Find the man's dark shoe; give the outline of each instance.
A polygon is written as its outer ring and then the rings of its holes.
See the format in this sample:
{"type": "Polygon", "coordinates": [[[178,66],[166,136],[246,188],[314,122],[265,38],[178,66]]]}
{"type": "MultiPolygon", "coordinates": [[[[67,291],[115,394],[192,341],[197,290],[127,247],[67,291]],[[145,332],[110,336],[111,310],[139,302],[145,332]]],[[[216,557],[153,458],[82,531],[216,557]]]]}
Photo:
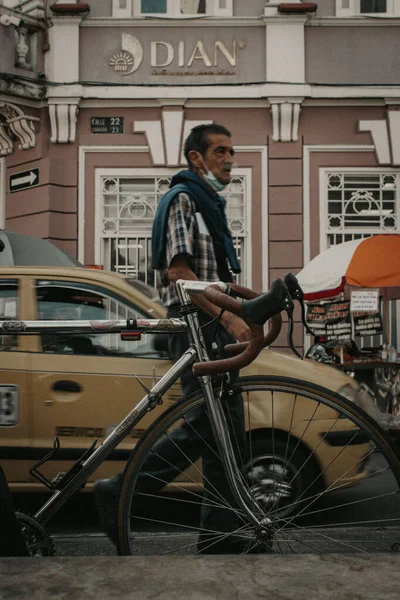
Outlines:
{"type": "Polygon", "coordinates": [[[207,534],[201,533],[197,543],[197,549],[199,553],[204,554],[255,554],[272,553],[272,542],[257,542],[254,538],[238,534],[229,534],[222,538],[223,534],[207,534]]]}
{"type": "Polygon", "coordinates": [[[120,488],[112,479],[103,479],[96,482],[93,487],[93,493],[102,529],[110,538],[115,546],[117,534],[116,527],[116,517],[117,505],[120,488]]]}

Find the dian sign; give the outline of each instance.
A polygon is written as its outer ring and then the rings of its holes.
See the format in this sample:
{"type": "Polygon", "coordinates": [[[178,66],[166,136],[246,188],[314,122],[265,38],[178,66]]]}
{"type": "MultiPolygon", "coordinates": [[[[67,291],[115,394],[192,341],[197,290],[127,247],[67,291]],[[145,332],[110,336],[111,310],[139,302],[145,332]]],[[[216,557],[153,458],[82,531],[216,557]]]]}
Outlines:
{"type": "Polygon", "coordinates": [[[175,42],[165,41],[150,41],[144,46],[139,39],[129,34],[122,33],[122,50],[115,53],[109,60],[110,66],[114,67],[114,70],[124,76],[134,73],[141,65],[147,53],[150,59],[150,65],[152,69],[165,67],[190,68],[195,66],[213,68],[218,70],[237,67],[239,51],[246,48],[246,42],[236,39],[229,43],[225,43],[220,40],[205,42],[201,40],[188,41],[180,40],[175,42]]]}

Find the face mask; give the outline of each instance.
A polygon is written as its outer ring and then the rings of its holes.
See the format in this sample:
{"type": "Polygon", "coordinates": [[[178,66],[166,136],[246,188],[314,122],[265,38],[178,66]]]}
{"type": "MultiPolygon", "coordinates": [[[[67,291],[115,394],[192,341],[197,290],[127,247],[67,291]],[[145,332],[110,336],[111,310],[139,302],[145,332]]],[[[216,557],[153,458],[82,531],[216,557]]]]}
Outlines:
{"type": "Polygon", "coordinates": [[[198,153],[198,158],[200,158],[202,163],[203,163],[204,168],[202,170],[203,175],[204,179],[213,190],[217,192],[223,191],[227,186],[228,184],[221,183],[214,175],[210,170],[208,170],[206,166],[202,156],[198,153]]]}
{"type": "Polygon", "coordinates": [[[225,184],[219,181],[210,170],[206,173],[204,173],[204,178],[205,180],[212,189],[217,192],[223,191],[226,188],[228,184],[225,184]]]}

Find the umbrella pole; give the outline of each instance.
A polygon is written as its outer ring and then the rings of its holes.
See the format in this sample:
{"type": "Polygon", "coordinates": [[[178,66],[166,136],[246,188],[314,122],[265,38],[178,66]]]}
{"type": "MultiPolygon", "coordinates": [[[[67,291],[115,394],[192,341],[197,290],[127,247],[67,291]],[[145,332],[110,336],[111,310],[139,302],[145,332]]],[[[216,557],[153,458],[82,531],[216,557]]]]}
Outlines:
{"type": "Polygon", "coordinates": [[[389,320],[389,303],[387,295],[387,291],[384,287],[383,292],[383,300],[384,322],[384,334],[383,338],[385,343],[389,346],[391,346],[391,336],[389,320]]]}

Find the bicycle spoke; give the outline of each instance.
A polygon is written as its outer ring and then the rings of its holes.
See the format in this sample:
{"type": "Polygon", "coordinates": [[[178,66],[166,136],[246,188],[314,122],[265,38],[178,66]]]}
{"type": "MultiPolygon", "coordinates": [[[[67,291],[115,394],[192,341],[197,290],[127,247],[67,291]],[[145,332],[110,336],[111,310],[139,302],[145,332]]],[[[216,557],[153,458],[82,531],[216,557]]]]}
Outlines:
{"type": "MultiPolygon", "coordinates": [[[[126,545],[133,553],[190,554],[202,552],[212,552],[236,537],[239,545],[233,551],[239,554],[256,551],[263,539],[272,553],[369,553],[373,548],[387,552],[400,536],[400,512],[395,501],[398,497],[400,476],[398,460],[380,432],[356,407],[328,391],[282,378],[261,378],[245,379],[234,388],[235,393],[240,391],[245,402],[248,448],[246,456],[238,452],[238,439],[233,433],[232,440],[240,472],[237,482],[238,487],[246,486],[265,519],[258,527],[250,523],[246,512],[238,508],[229,489],[221,487],[218,472],[223,473],[221,462],[212,443],[196,430],[197,425],[190,416],[190,410],[199,409],[202,399],[182,402],[182,407],[170,407],[171,416],[161,420],[132,462],[131,472],[133,480],[137,479],[148,455],[165,466],[165,472],[175,472],[172,481],[168,475],[160,477],[160,487],[169,486],[163,492],[131,487],[130,498],[133,518],[125,517],[129,522],[126,545]],[[218,471],[203,472],[204,464],[193,461],[188,470],[187,465],[196,452],[191,449],[187,452],[173,432],[183,422],[196,438],[218,471]],[[157,451],[157,445],[166,433],[173,449],[176,461],[157,451]],[[219,520],[225,518],[233,524],[228,533],[219,520]],[[136,507],[135,497],[142,500],[143,508],[136,507]],[[205,494],[200,493],[202,483],[205,487],[205,494]],[[268,425],[263,427],[263,417],[268,425]],[[152,507],[157,502],[157,511],[152,507]]],[[[227,426],[234,431],[234,422],[227,406],[227,426]]]]}

